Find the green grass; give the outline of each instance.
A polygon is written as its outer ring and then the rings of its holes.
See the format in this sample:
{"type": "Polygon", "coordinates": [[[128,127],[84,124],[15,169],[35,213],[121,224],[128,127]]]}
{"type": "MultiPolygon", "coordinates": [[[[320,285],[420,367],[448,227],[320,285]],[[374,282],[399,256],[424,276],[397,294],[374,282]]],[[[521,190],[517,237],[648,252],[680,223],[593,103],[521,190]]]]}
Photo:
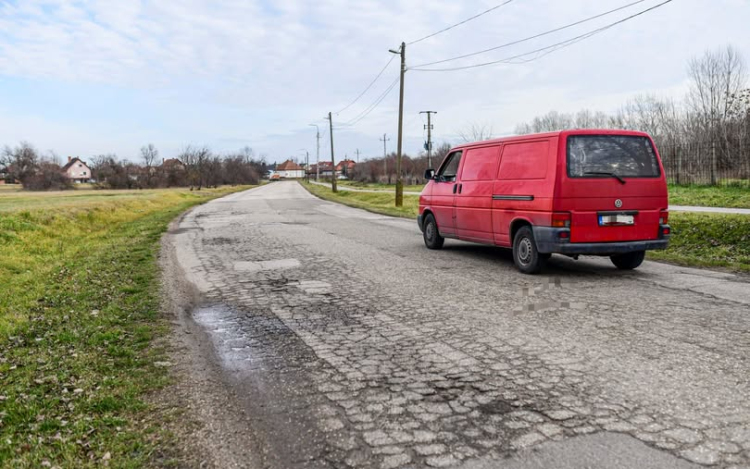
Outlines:
{"type": "Polygon", "coordinates": [[[160,189],[138,190],[97,190],[90,187],[80,187],[76,184],[76,189],[67,191],[36,192],[22,191],[18,188],[5,189],[0,186],[0,213],[25,209],[29,210],[55,208],[57,209],[74,208],[94,203],[110,201],[126,201],[130,200],[153,201],[161,199],[164,194],[190,192],[189,189],[160,189]]]}
{"type": "MultiPolygon", "coordinates": [[[[340,186],[346,186],[355,188],[360,189],[366,189],[388,191],[395,191],[395,184],[372,183],[368,183],[353,181],[349,181],[345,180],[338,182],[340,186]]],[[[404,192],[420,192],[424,187],[424,185],[404,185],[404,192]]]]}
{"type": "MultiPolygon", "coordinates": [[[[720,267],[738,271],[750,271],[750,217],[742,215],[705,214],[678,212],[670,212],[670,222],[673,232],[669,248],[663,251],[650,251],[648,255],[649,259],[658,260],[684,265],[702,267],[720,267]]],[[[390,194],[361,193],[344,191],[334,194],[326,187],[311,185],[304,185],[310,192],[321,198],[388,215],[409,218],[416,218],[418,211],[418,196],[404,196],[404,206],[398,209],[394,207],[394,196],[390,194]]]]}
{"type": "Polygon", "coordinates": [[[710,207],[745,208],[750,208],[750,188],[715,186],[683,186],[669,185],[669,202],[673,205],[703,206],[710,207]]]}
{"type": "Polygon", "coordinates": [[[669,222],[673,232],[668,250],[662,251],[650,251],[648,255],[649,259],[666,261],[683,265],[705,267],[721,267],[736,271],[750,271],[750,216],[745,215],[713,214],[678,212],[671,212],[669,222]]]}
{"type": "Polygon", "coordinates": [[[378,213],[392,216],[408,218],[416,218],[418,213],[419,197],[414,195],[404,195],[402,207],[395,207],[395,194],[391,192],[377,193],[354,192],[343,190],[333,193],[329,187],[306,183],[301,183],[309,192],[323,199],[332,201],[378,213]]]}
{"type": "Polygon", "coordinates": [[[195,191],[177,190],[124,192],[118,195],[75,199],[76,204],[60,203],[58,194],[25,194],[0,215],[0,283],[4,287],[0,299],[0,467],[33,468],[48,465],[70,468],[110,466],[127,468],[146,466],[155,447],[166,437],[143,398],[167,383],[167,374],[158,362],[166,360],[165,350],[154,342],[169,330],[159,311],[158,268],[156,263],[159,241],[169,222],[187,208],[241,188],[195,191]]]}

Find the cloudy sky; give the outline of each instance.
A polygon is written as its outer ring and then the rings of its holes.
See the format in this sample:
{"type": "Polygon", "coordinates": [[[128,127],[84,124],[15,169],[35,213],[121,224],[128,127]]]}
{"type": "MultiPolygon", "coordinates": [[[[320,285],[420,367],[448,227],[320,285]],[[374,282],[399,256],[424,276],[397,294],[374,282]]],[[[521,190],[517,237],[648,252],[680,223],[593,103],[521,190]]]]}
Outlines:
{"type": "MultiPolygon", "coordinates": [[[[169,158],[187,144],[204,144],[222,152],[249,146],[276,162],[291,156],[301,158],[306,148],[315,159],[315,123],[321,129],[321,156],[330,157],[326,113],[334,112],[336,158],[362,151],[362,157],[382,155],[382,134],[388,134],[388,151],[396,150],[398,85],[367,113],[398,76],[398,59],[392,61],[381,76],[359,100],[347,107],[387,64],[401,41],[411,42],[506,2],[499,0],[315,0],[0,0],[0,146],[27,140],[41,150],[85,157],[106,152],[135,160],[139,147],[151,141],[169,158]]],[[[750,62],[750,2],[743,0],[677,0],[554,53],[528,55],[509,63],[455,71],[417,71],[419,65],[502,45],[626,5],[635,0],[513,0],[487,14],[406,48],[407,66],[404,115],[405,152],[416,153],[423,143],[423,109],[436,111],[434,141],[456,141],[461,130],[473,124],[492,126],[495,135],[511,133],[516,124],[552,110],[574,111],[582,107],[612,112],[633,94],[648,92],[679,97],[686,91],[686,61],[706,50],[732,44],[750,62]]],[[[502,60],[571,39],[657,5],[664,0],[644,0],[628,8],[569,29],[465,59],[441,63],[428,68],[448,68],[502,60]]]]}

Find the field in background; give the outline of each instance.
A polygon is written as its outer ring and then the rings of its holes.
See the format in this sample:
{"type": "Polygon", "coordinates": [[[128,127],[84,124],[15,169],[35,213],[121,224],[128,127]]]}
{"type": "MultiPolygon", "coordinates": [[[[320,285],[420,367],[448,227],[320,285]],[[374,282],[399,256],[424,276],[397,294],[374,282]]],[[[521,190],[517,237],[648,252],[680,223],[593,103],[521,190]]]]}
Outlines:
{"type": "MultiPolygon", "coordinates": [[[[670,247],[664,251],[650,251],[647,258],[691,266],[722,267],[737,271],[750,271],[750,215],[701,214],[682,212],[670,212],[670,221],[673,231],[670,247]]],[[[382,214],[416,219],[418,212],[418,196],[404,194],[404,206],[397,209],[394,205],[394,193],[382,194],[341,191],[334,195],[329,188],[315,185],[303,184],[313,194],[324,199],[382,214]]],[[[685,187],[679,195],[679,204],[690,205],[698,205],[699,200],[705,203],[729,203],[736,204],[731,206],[747,207],[747,190],[736,191],[731,187],[685,187]]]]}
{"type": "Polygon", "coordinates": [[[160,238],[170,221],[191,206],[244,188],[236,187],[193,191],[182,189],[151,191],[71,191],[63,193],[19,193],[0,187],[0,285],[4,285],[0,301],[0,460],[4,467],[41,467],[45,465],[65,467],[141,467],[153,458],[153,449],[164,436],[158,420],[143,401],[145,395],[166,384],[165,350],[154,341],[169,329],[159,312],[158,268],[156,262],[160,238]]]}

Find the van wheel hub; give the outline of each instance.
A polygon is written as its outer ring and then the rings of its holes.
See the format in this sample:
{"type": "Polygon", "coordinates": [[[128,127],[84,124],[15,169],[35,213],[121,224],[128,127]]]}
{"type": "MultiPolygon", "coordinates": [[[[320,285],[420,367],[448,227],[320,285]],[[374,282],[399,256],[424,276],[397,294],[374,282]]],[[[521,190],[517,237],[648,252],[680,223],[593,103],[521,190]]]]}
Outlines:
{"type": "Polygon", "coordinates": [[[518,247],[518,257],[520,261],[524,264],[529,264],[531,261],[532,253],[532,249],[531,240],[527,238],[524,238],[520,240],[518,247]]]}
{"type": "Polygon", "coordinates": [[[432,241],[434,238],[435,232],[435,228],[433,223],[428,223],[426,227],[425,228],[427,239],[432,241]]]}

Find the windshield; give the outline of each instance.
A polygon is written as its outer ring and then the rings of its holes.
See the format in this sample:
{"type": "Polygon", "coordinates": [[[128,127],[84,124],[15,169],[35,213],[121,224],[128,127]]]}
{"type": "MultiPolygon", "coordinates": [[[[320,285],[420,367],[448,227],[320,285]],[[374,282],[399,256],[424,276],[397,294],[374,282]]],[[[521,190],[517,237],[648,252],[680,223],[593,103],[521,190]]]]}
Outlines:
{"type": "Polygon", "coordinates": [[[569,177],[609,177],[613,176],[629,178],[660,177],[660,169],[653,146],[649,138],[638,136],[606,135],[580,135],[567,137],[567,165],[569,177]]]}

